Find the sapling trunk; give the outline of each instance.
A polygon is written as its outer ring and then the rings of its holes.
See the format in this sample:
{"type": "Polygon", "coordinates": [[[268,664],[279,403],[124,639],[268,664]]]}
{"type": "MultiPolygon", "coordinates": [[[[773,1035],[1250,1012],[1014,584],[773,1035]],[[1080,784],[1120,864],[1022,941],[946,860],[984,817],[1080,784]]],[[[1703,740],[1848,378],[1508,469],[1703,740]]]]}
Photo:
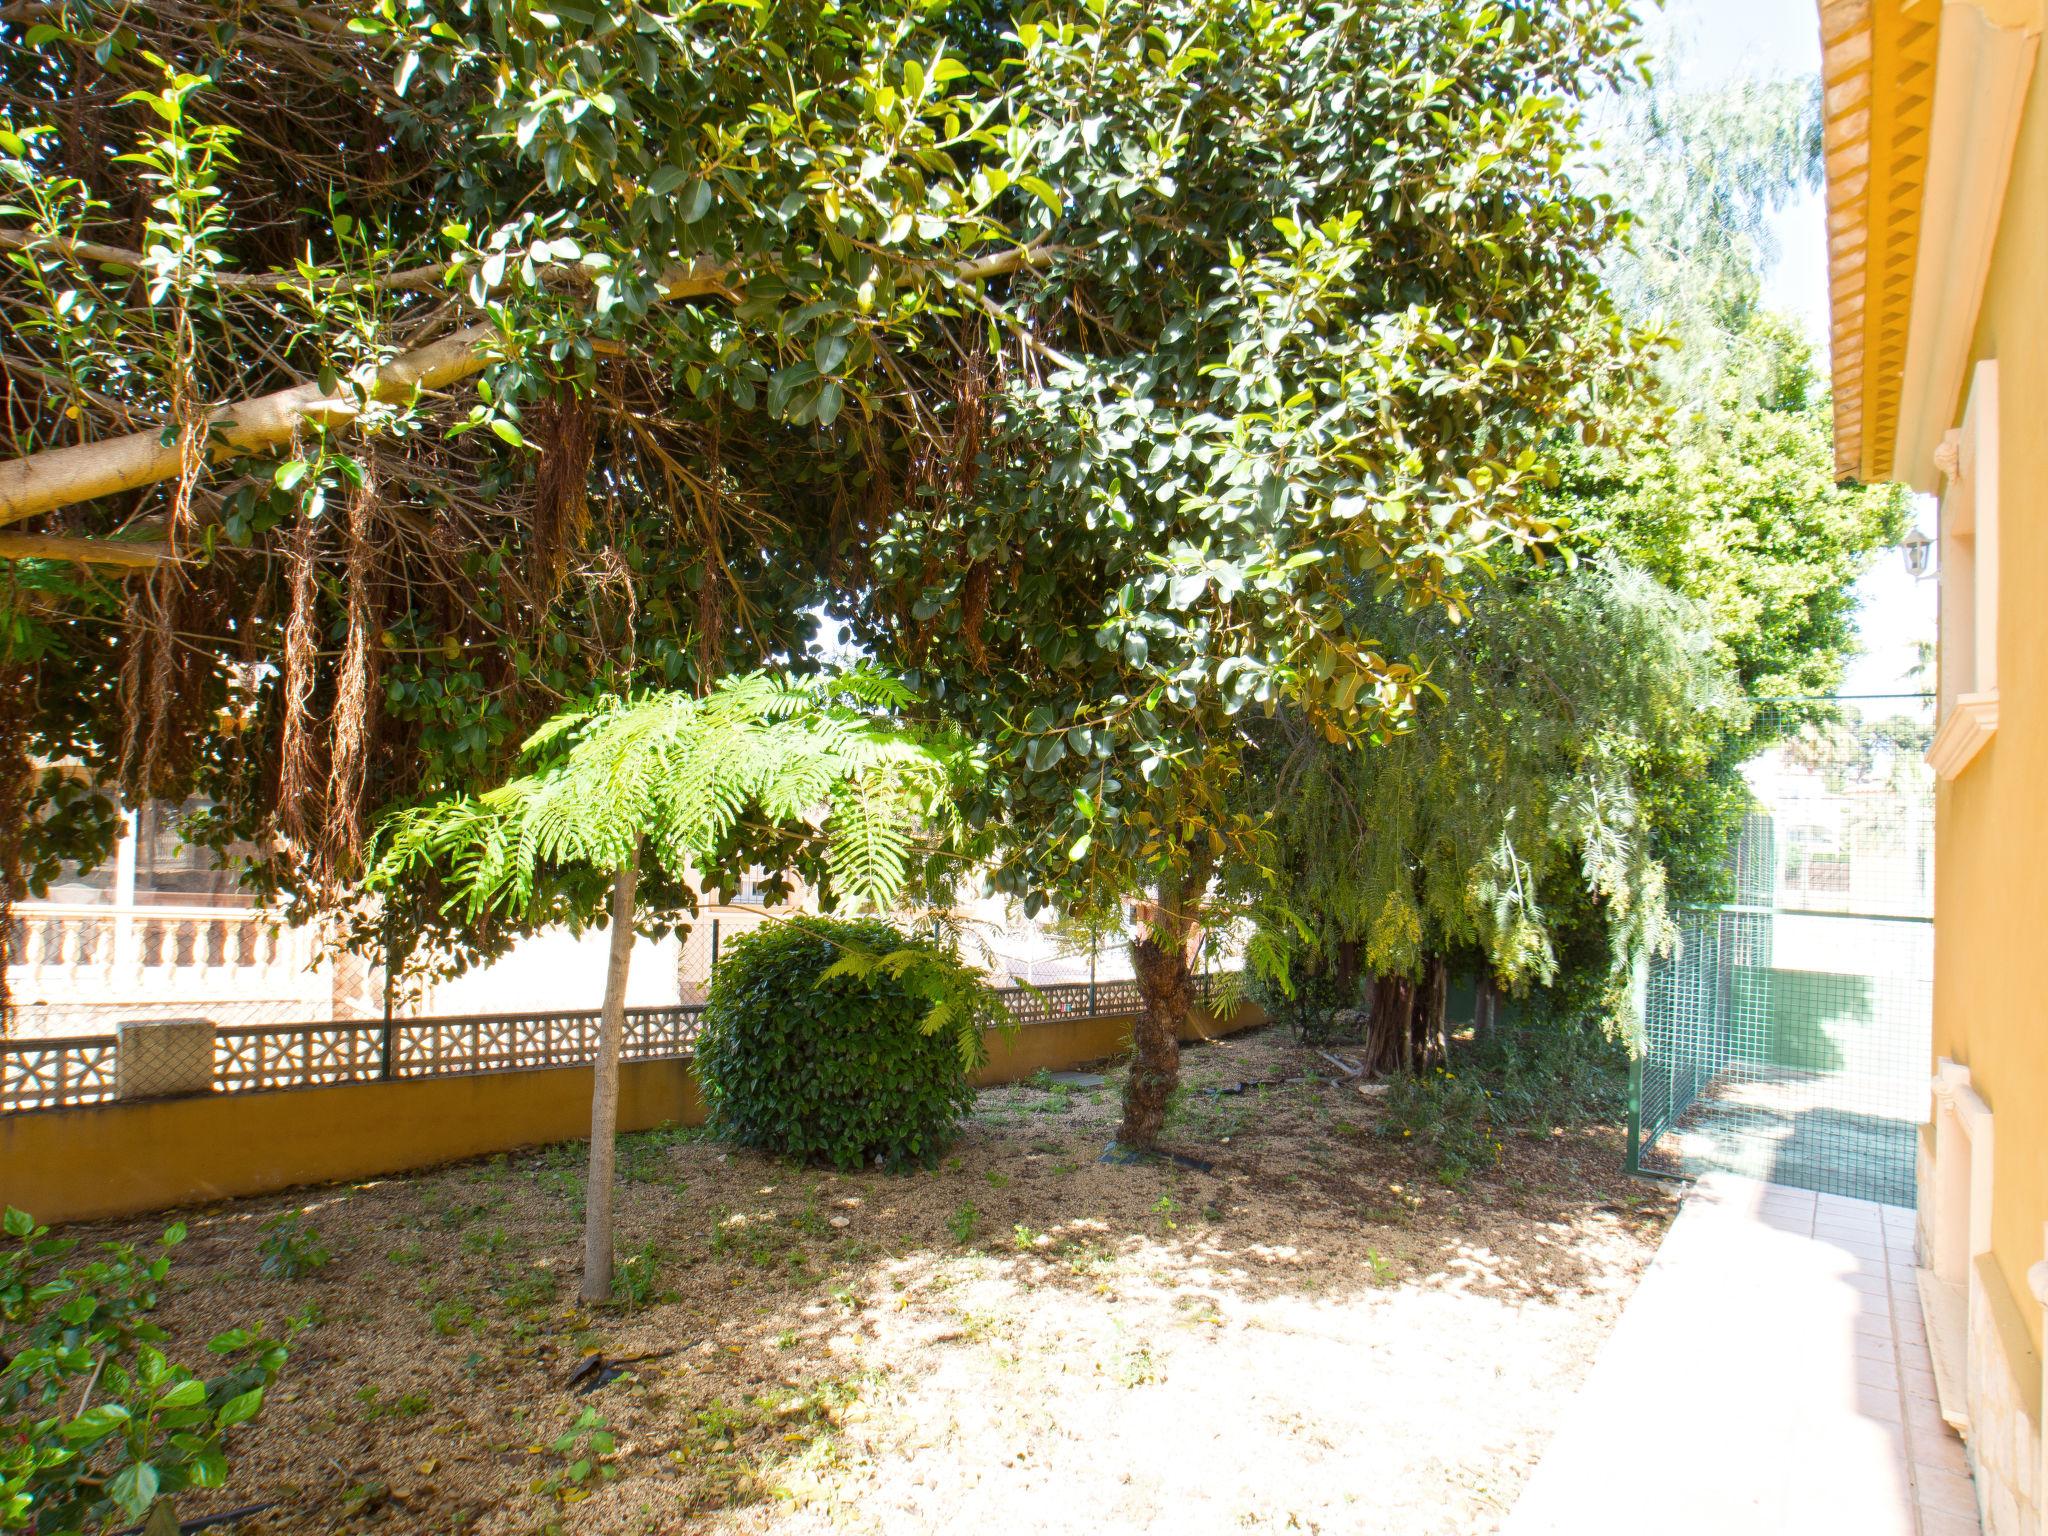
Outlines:
{"type": "Polygon", "coordinates": [[[1180,1036],[1188,1022],[1195,999],[1194,961],[1201,942],[1200,905],[1206,894],[1212,862],[1205,846],[1199,854],[1191,853],[1179,877],[1161,880],[1146,932],[1132,943],[1131,953],[1142,1004],[1132,1030],[1132,1060],[1118,1140],[1124,1146],[1145,1151],[1156,1144],[1178,1076],[1180,1036]]]}
{"type": "Polygon", "coordinates": [[[614,876],[610,913],[610,939],[605,993],[594,1069],[590,1149],[585,1196],[585,1252],[580,1297],[587,1302],[604,1302],[611,1297],[615,1243],[614,1224],[614,1179],[619,1087],[619,1062],[623,1033],[626,991],[633,943],[638,853],[614,876]]]}

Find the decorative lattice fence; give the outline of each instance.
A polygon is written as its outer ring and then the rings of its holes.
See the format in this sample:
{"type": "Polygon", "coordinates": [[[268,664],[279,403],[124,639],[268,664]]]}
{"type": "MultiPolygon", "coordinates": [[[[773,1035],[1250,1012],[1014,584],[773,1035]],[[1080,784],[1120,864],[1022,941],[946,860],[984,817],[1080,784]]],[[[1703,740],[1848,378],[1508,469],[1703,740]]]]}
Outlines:
{"type": "MultiPolygon", "coordinates": [[[[521,1014],[215,1025],[203,1020],[149,1024],[147,1057],[135,1049],[124,1063],[114,1034],[0,1041],[0,1113],[58,1108],[180,1092],[234,1093],[580,1065],[595,1059],[600,1014],[594,1010],[521,1014]]],[[[1136,1013],[1141,1003],[1134,981],[1003,988],[1003,1000],[1018,1026],[1136,1013]]],[[[622,1055],[628,1062],[689,1058],[701,1024],[701,1003],[628,1009],[622,1055]]]]}

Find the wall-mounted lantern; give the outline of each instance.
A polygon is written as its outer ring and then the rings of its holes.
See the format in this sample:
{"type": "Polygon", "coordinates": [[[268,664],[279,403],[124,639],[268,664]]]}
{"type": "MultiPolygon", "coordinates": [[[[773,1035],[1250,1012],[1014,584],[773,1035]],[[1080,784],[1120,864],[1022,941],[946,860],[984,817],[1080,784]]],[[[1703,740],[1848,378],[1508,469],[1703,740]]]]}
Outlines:
{"type": "Polygon", "coordinates": [[[1900,547],[1909,576],[1918,581],[1926,578],[1929,573],[1930,560],[1933,542],[1927,534],[1915,527],[1901,542],[1900,547]]]}

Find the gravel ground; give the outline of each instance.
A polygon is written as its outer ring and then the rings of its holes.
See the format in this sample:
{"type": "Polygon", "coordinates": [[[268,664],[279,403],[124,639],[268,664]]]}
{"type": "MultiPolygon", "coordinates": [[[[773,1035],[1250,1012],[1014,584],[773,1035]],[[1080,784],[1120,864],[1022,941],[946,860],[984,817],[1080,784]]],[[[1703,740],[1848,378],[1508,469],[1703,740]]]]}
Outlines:
{"type": "MultiPolygon", "coordinates": [[[[1510,1138],[1500,1167],[1449,1189],[1378,1124],[1377,1106],[1274,1029],[1191,1050],[1170,1144],[1214,1169],[1098,1164],[1115,1118],[1118,1070],[1098,1089],[1026,1084],[985,1092],[951,1157],[929,1174],[839,1176],[728,1150],[687,1131],[627,1138],[619,1238],[641,1303],[587,1312],[574,1303],[583,1149],[575,1144],[432,1173],[195,1211],[161,1314],[178,1356],[199,1363],[204,1338],[234,1323],[303,1324],[264,1416],[235,1443],[235,1485],[209,1507],[279,1500],[243,1532],[913,1533],[1010,1527],[1048,1536],[1135,1532],[1479,1533],[1504,1515],[1670,1220],[1668,1196],[1624,1177],[1614,1130],[1510,1138]],[[334,1257],[310,1278],[260,1277],[261,1222],[296,1208],[334,1257]],[[650,1357],[586,1396],[564,1385],[587,1352],[650,1357]]],[[[86,1237],[146,1238],[161,1222],[84,1230],[86,1237]]]]}

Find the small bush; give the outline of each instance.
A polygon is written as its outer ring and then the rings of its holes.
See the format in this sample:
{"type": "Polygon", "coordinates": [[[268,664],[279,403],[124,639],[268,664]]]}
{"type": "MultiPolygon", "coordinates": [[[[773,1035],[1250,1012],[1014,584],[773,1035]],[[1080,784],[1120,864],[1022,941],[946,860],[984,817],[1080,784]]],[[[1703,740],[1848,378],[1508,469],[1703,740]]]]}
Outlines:
{"type": "Polygon", "coordinates": [[[14,1244],[0,1260],[0,1530],[97,1531],[133,1524],[175,1530],[177,1497],[190,1488],[220,1488],[229,1476],[226,1443],[233,1428],[255,1417],[286,1354],[282,1345],[244,1328],[221,1334],[209,1343],[219,1374],[202,1377],[164,1355],[166,1333],[150,1319],[185,1228],[173,1225],[147,1259],[128,1244],[104,1244],[96,1257],[69,1263],[77,1243],[53,1237],[22,1212],[8,1208],[3,1227],[14,1244]]]}
{"type": "Polygon", "coordinates": [[[1273,980],[1247,969],[1243,985],[1246,999],[1260,1006],[1269,1020],[1290,1030],[1301,1044],[1314,1046],[1347,1037],[1347,1031],[1333,1023],[1335,1014],[1361,1008],[1362,980],[1354,977],[1348,986],[1340,985],[1333,972],[1298,966],[1291,978],[1292,996],[1273,980]]]}
{"type": "Polygon", "coordinates": [[[1437,1173],[1446,1183],[1456,1183],[1477,1169],[1494,1165],[1503,1149],[1496,1131],[1492,1096],[1478,1077],[1439,1068],[1430,1071],[1393,1078],[1388,1089],[1384,1126],[1388,1133],[1425,1152],[1433,1161],[1437,1173]]]}
{"type": "Polygon", "coordinates": [[[722,958],[710,990],[696,1060],[712,1128],[740,1144],[848,1170],[878,1161],[890,1167],[929,1166],[952,1140],[959,1119],[973,1103],[971,1072],[981,1059],[980,1029],[1002,1009],[994,993],[958,959],[931,944],[906,939],[884,922],[803,921],[768,924],[735,942],[722,958]]]}
{"type": "Polygon", "coordinates": [[[1485,1079],[1494,1094],[1496,1115],[1513,1125],[1545,1130],[1599,1124],[1621,1124],[1627,1113],[1628,1056],[1626,1046],[1595,1025],[1539,1014],[1524,1023],[1500,1029],[1471,1049],[1466,1058],[1470,1068],[1485,1079]]]}

